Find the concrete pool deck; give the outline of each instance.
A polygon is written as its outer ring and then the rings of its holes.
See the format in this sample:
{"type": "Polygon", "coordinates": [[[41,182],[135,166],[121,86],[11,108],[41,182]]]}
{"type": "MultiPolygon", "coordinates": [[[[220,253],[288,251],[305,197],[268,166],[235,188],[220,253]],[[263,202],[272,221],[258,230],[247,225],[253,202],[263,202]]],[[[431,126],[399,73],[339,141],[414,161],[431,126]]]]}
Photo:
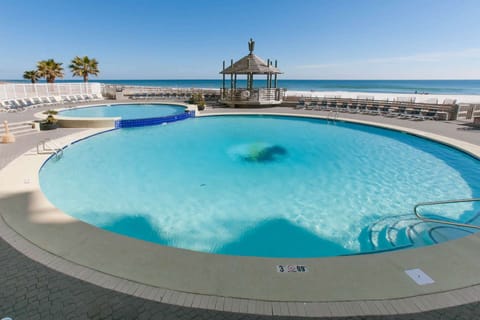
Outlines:
{"type": "MultiPolygon", "coordinates": [[[[0,213],[2,217],[0,235],[18,250],[56,270],[109,289],[156,301],[207,309],[270,315],[315,316],[389,315],[420,312],[479,301],[480,293],[480,258],[476,253],[479,246],[480,237],[476,235],[435,246],[403,251],[371,255],[314,259],[267,259],[211,255],[160,246],[106,232],[71,218],[52,206],[40,191],[38,184],[38,169],[48,156],[30,151],[5,167],[0,173],[0,213]],[[420,268],[436,282],[429,285],[419,286],[405,274],[405,270],[420,268]],[[297,263],[308,267],[308,273],[278,273],[275,266],[297,263]]],[[[445,143],[459,145],[470,153],[480,155],[480,145],[464,142],[479,136],[479,132],[471,131],[459,134],[469,137],[458,142],[458,136],[443,138],[445,143]]],[[[394,119],[403,131],[408,131],[404,124],[450,126],[454,125],[430,121],[419,123],[394,119]]],[[[66,145],[85,136],[93,134],[99,130],[86,130],[64,138],[61,143],[66,145]]],[[[297,115],[306,113],[286,108],[273,108],[254,111],[297,115]]],[[[231,113],[238,110],[207,110],[202,114],[231,113]]],[[[363,117],[363,121],[382,123],[387,118],[363,117]]],[[[420,134],[426,129],[422,128],[412,133],[420,134]]],[[[313,111],[313,115],[326,116],[320,112],[313,111]]],[[[438,138],[437,136],[427,132],[427,136],[438,138]]],[[[253,110],[240,110],[244,114],[253,110]]]]}

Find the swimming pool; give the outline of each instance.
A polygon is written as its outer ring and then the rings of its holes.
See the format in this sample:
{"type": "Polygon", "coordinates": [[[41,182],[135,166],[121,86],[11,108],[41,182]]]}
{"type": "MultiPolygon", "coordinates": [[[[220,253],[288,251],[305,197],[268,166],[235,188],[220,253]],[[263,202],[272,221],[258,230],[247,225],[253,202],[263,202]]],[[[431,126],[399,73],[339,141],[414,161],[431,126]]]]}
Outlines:
{"type": "Polygon", "coordinates": [[[61,116],[70,117],[95,118],[102,118],[119,117],[124,120],[138,119],[162,117],[183,113],[185,111],[185,107],[177,105],[161,104],[115,104],[111,105],[103,105],[75,108],[62,110],[57,113],[61,116]]]}
{"type": "MultiPolygon", "coordinates": [[[[427,237],[434,226],[412,222],[412,207],[419,202],[479,196],[480,184],[472,178],[480,173],[479,161],[455,149],[404,133],[356,124],[290,117],[256,116],[225,116],[193,119],[163,126],[116,130],[96,136],[70,146],[60,161],[47,161],[40,172],[41,188],[53,204],[74,217],[110,231],[165,245],[210,253],[270,257],[316,257],[363,253],[436,243],[427,237]]],[[[475,220],[480,209],[472,204],[461,204],[429,212],[462,221],[475,220]]],[[[470,233],[456,229],[454,237],[470,233]]]]}

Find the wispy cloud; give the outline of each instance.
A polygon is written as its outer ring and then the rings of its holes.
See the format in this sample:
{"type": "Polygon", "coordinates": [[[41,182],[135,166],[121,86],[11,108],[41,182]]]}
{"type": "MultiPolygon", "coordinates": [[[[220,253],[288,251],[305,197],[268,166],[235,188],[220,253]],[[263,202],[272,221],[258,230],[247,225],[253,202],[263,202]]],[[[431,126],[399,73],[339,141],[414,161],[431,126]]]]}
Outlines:
{"type": "Polygon", "coordinates": [[[300,69],[317,69],[332,68],[344,66],[351,64],[353,63],[351,62],[344,62],[342,63],[335,63],[319,64],[301,65],[300,65],[295,68],[300,69]]]}
{"type": "Polygon", "coordinates": [[[385,58],[369,59],[364,62],[371,63],[384,63],[407,62],[440,62],[448,59],[457,58],[480,57],[480,48],[471,48],[465,50],[459,51],[439,52],[418,54],[414,55],[407,56],[393,57],[385,58]]]}
{"type": "Polygon", "coordinates": [[[465,50],[457,51],[440,52],[422,53],[413,55],[390,57],[384,57],[361,60],[357,60],[349,61],[318,64],[301,65],[297,66],[297,69],[322,69],[344,67],[357,65],[376,64],[388,64],[408,62],[440,62],[455,58],[471,58],[475,57],[480,58],[480,48],[470,48],[465,50]]]}

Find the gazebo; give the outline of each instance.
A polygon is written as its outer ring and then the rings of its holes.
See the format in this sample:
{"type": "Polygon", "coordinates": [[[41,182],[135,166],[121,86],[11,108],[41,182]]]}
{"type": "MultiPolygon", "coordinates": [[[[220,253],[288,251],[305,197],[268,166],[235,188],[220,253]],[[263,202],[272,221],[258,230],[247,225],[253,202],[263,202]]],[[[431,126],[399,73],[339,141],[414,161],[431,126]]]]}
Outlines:
{"type": "Polygon", "coordinates": [[[232,107],[241,106],[259,106],[278,105],[282,103],[285,91],[285,89],[278,88],[277,75],[282,73],[277,67],[277,60],[273,66],[269,58],[266,62],[253,53],[254,49],[255,43],[251,38],[248,44],[250,53],[234,63],[232,58],[230,66],[227,69],[223,60],[223,69],[220,73],[223,75],[223,79],[220,98],[220,102],[228,105],[232,107]],[[266,86],[261,88],[254,88],[254,75],[266,75],[266,86]],[[237,83],[238,75],[246,75],[246,88],[238,88],[237,83]],[[226,88],[226,75],[230,75],[230,88],[226,88]]]}

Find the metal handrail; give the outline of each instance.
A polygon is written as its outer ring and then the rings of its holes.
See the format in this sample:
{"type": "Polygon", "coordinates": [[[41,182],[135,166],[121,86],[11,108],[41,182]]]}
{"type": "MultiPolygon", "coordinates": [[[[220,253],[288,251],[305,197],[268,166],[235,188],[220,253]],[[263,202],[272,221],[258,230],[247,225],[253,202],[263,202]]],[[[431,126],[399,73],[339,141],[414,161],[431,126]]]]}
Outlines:
{"type": "Polygon", "coordinates": [[[49,139],[45,139],[38,143],[37,144],[37,153],[40,154],[44,153],[46,151],[53,151],[56,160],[58,160],[62,157],[64,152],[62,147],[60,147],[55,143],[49,139]],[[43,148],[43,152],[40,151],[40,146],[41,144],[43,148]]]}
{"type": "Polygon", "coordinates": [[[62,147],[58,146],[56,143],[51,140],[49,140],[45,141],[46,145],[47,143],[51,143],[53,147],[52,150],[54,150],[55,158],[57,160],[58,160],[62,157],[64,152],[62,147]]]}
{"type": "Polygon", "coordinates": [[[330,123],[330,120],[333,124],[334,123],[338,120],[338,111],[328,110],[329,112],[327,116],[327,123],[330,123]]]}
{"type": "Polygon", "coordinates": [[[431,222],[450,225],[469,228],[480,229],[480,226],[475,225],[449,221],[438,219],[434,219],[425,217],[418,213],[417,208],[421,206],[437,205],[442,204],[460,203],[465,202],[473,202],[480,201],[480,198],[473,198],[469,199],[463,199],[451,200],[441,201],[427,202],[419,203],[414,206],[414,213],[416,217],[425,222],[431,222]]]}

